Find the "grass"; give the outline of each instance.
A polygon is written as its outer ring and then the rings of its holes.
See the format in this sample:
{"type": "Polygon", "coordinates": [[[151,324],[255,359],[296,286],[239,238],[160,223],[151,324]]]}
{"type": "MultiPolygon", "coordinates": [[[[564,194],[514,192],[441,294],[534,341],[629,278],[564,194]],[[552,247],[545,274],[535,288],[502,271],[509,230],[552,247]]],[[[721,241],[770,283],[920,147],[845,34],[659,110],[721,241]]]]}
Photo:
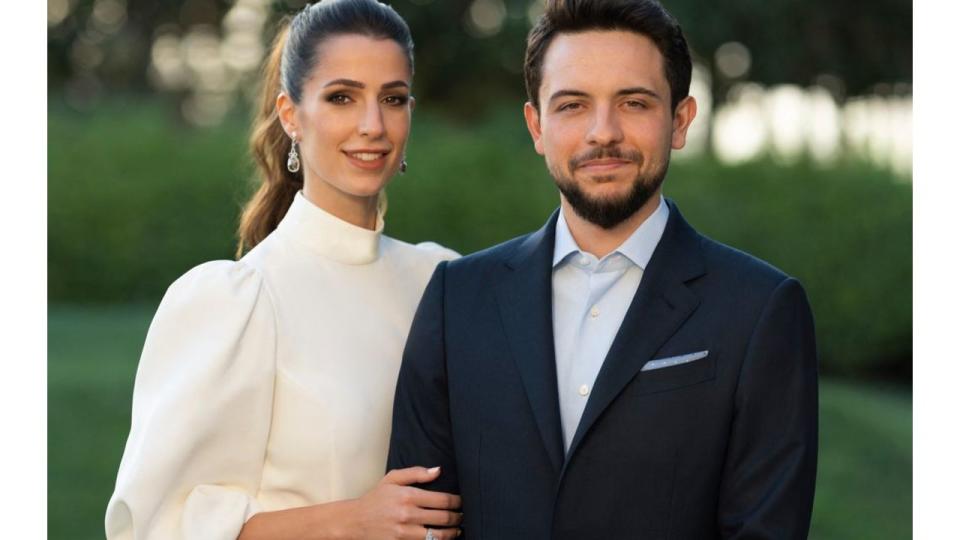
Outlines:
{"type": "Polygon", "coordinates": [[[129,427],[131,393],[138,355],[155,305],[102,308],[49,308],[48,324],[48,538],[94,539],[103,537],[103,516],[113,485],[129,427]]]}
{"type": "MultiPolygon", "coordinates": [[[[103,514],[110,496],[129,427],[130,400],[137,359],[155,305],[96,307],[53,305],[49,309],[48,420],[48,533],[50,539],[103,539],[103,514]]],[[[911,531],[912,478],[911,401],[909,390],[830,380],[821,383],[821,443],[819,475],[811,539],[837,540],[869,538],[874,540],[910,538],[911,531]]]]}
{"type": "Polygon", "coordinates": [[[874,387],[825,380],[821,385],[821,400],[820,457],[817,489],[811,538],[844,540],[851,539],[902,539],[912,537],[912,410],[910,394],[898,388],[874,387]]]}

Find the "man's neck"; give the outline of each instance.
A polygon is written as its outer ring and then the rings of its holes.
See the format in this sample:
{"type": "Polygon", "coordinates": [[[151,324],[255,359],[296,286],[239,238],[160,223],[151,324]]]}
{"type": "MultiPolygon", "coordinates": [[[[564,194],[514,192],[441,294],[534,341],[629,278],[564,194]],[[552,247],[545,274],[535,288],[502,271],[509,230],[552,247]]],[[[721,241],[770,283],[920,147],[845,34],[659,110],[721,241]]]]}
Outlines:
{"type": "Polygon", "coordinates": [[[561,193],[561,210],[570,232],[573,238],[581,250],[591,254],[599,259],[612,252],[627,240],[653,213],[659,207],[661,196],[661,189],[658,189],[640,209],[627,219],[610,229],[606,229],[584,219],[575,212],[565,197],[561,193]]]}

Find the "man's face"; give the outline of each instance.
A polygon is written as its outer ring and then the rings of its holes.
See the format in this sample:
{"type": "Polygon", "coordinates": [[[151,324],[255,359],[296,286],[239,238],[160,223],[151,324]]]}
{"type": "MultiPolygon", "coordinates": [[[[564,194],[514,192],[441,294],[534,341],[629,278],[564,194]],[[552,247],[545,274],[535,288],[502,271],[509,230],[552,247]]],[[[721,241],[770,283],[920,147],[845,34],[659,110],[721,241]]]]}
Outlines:
{"type": "Polygon", "coordinates": [[[547,165],[565,199],[579,216],[604,228],[612,228],[634,214],[658,191],[667,170],[671,148],[683,148],[686,130],[696,111],[695,101],[688,96],[673,115],[669,84],[665,76],[662,55],[650,39],[634,32],[601,30],[557,35],[549,47],[544,58],[539,113],[529,102],[525,108],[525,117],[538,153],[545,156],[547,165]]]}

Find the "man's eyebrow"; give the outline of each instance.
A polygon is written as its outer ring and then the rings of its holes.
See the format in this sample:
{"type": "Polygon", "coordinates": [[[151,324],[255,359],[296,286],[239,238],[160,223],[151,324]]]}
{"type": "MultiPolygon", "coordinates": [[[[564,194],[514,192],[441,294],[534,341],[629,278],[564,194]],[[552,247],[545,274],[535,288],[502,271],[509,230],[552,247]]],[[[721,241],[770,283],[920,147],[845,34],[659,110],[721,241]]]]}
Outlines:
{"type": "Polygon", "coordinates": [[[622,89],[617,92],[617,96],[622,96],[636,94],[641,94],[646,95],[655,99],[660,100],[661,98],[657,93],[650,89],[642,86],[637,86],[639,87],[634,87],[622,89]]]}
{"type": "Polygon", "coordinates": [[[567,89],[562,89],[555,92],[549,97],[548,102],[552,102],[557,99],[563,97],[588,97],[589,95],[585,92],[577,90],[567,89]]]}
{"type": "MultiPolygon", "coordinates": [[[[658,100],[661,99],[660,95],[648,88],[641,86],[626,88],[617,91],[616,95],[621,96],[637,94],[645,95],[658,100]]],[[[547,102],[552,102],[557,99],[564,97],[589,97],[588,93],[582,91],[570,89],[562,89],[553,93],[547,102]]]]}

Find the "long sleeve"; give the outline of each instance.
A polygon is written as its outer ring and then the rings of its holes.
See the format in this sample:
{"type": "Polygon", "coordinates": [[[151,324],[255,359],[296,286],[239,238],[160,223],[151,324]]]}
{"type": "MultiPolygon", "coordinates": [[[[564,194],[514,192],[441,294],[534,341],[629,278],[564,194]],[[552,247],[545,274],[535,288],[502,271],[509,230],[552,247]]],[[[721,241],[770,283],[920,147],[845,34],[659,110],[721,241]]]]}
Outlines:
{"type": "Polygon", "coordinates": [[[743,363],[735,400],[736,410],[729,442],[718,511],[719,527],[724,539],[802,539],[807,537],[813,503],[817,455],[817,363],[812,314],[802,287],[795,279],[786,279],[773,292],[756,326],[743,363]]]}
{"type": "Polygon", "coordinates": [[[247,519],[260,510],[256,498],[262,471],[271,421],[275,373],[276,333],[273,305],[258,273],[241,262],[219,261],[197,266],[173,284],[167,292],[150,327],[140,361],[134,386],[131,429],[105,519],[107,539],[235,539],[247,519]]]}
{"type": "Polygon", "coordinates": [[[392,431],[388,459],[388,470],[414,466],[442,466],[441,476],[425,488],[459,494],[447,389],[443,307],[445,262],[440,262],[427,286],[418,308],[405,346],[394,402],[392,431]]]}

